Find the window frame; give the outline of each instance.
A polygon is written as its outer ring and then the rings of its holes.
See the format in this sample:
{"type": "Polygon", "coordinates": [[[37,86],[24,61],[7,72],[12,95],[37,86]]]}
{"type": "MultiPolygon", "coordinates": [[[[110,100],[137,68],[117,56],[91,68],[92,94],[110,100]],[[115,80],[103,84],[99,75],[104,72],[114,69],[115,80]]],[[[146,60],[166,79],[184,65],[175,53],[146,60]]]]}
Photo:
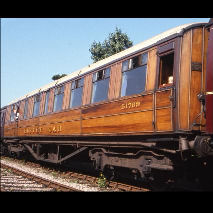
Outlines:
{"type": "Polygon", "coordinates": [[[41,97],[41,93],[37,93],[39,94],[34,95],[33,100],[33,108],[32,117],[36,117],[40,115],[40,111],[41,97]],[[38,106],[38,112],[35,116],[34,112],[35,114],[35,104],[36,104],[39,103],[38,106]],[[37,100],[38,97],[39,100],[37,100]]]}
{"type": "Polygon", "coordinates": [[[28,110],[29,104],[29,100],[27,97],[25,100],[24,107],[23,118],[24,120],[28,118],[28,110]],[[27,102],[27,107],[26,105],[27,102]]]}
{"type": "Polygon", "coordinates": [[[14,108],[16,108],[15,110],[17,110],[17,108],[16,103],[11,105],[10,114],[10,122],[14,122],[15,120],[15,118],[14,108]],[[12,119],[13,117],[13,121],[12,119]]]}
{"type": "Polygon", "coordinates": [[[174,87],[176,87],[176,80],[178,77],[178,65],[180,61],[180,58],[181,38],[178,37],[162,43],[157,46],[157,62],[156,71],[155,88],[156,90],[160,90],[169,88],[174,87]],[[160,57],[165,56],[168,54],[172,54],[170,53],[174,53],[173,70],[173,84],[168,85],[166,86],[160,87],[159,77],[160,73],[160,57]]]}
{"type": "Polygon", "coordinates": [[[109,67],[103,68],[92,73],[92,88],[91,95],[90,104],[94,104],[101,103],[101,102],[108,101],[109,99],[109,88],[110,82],[111,70],[111,66],[107,66],[109,67]],[[104,100],[93,102],[93,97],[94,87],[94,83],[104,80],[107,80],[105,79],[109,79],[108,85],[107,98],[104,100]],[[103,76],[102,79],[98,79],[98,74],[99,72],[103,72],[103,76]],[[109,72],[106,76],[106,70],[109,70],[109,72]],[[95,74],[95,79],[94,77],[95,74]]]}
{"type": "Polygon", "coordinates": [[[85,78],[83,75],[81,78],[75,79],[71,81],[70,90],[69,109],[72,109],[77,108],[82,106],[83,98],[83,90],[85,79],[85,78]],[[80,89],[78,88],[82,88],[81,99],[81,104],[77,106],[71,106],[72,96],[72,92],[77,89],[80,89]],[[82,83],[78,83],[82,80],[84,81],[82,83]]]}
{"type": "Polygon", "coordinates": [[[142,52],[136,55],[133,55],[121,61],[121,77],[120,92],[119,97],[122,98],[134,96],[140,95],[142,93],[146,91],[147,79],[147,74],[149,55],[149,50],[142,52]],[[144,91],[143,91],[140,93],[129,95],[121,96],[122,91],[123,79],[123,73],[125,72],[129,72],[130,70],[130,72],[135,69],[139,67],[143,67],[141,66],[146,66],[146,76],[145,80],[144,91]],[[139,66],[129,69],[129,61],[134,58],[137,58],[135,57],[140,57],[139,61],[139,63],[140,61],[139,66]],[[128,61],[128,68],[127,70],[123,70],[123,63],[125,62],[128,61]],[[146,63],[142,63],[142,55],[146,55],[146,63]]]}
{"type": "Polygon", "coordinates": [[[175,72],[174,74],[175,68],[175,51],[174,49],[170,49],[172,50],[165,51],[159,54],[158,52],[158,64],[157,69],[156,84],[156,89],[159,89],[171,87],[175,84],[175,72]],[[162,71],[161,70],[161,58],[168,55],[172,54],[173,54],[173,71],[172,69],[173,77],[173,82],[174,83],[170,84],[169,83],[164,85],[164,86],[160,84],[160,76],[162,71]]]}
{"type": "Polygon", "coordinates": [[[59,85],[55,86],[54,91],[53,103],[53,107],[52,112],[55,113],[59,112],[63,110],[63,103],[64,95],[65,85],[63,84],[61,85],[59,85]],[[61,107],[61,109],[59,110],[54,110],[55,106],[55,100],[57,95],[59,95],[62,94],[63,94],[62,102],[61,107]],[[57,90],[59,89],[60,87],[60,93],[58,93],[58,90],[57,92],[57,93],[56,95],[56,90],[57,90]],[[63,92],[61,92],[61,88],[63,88],[63,92]]]}
{"type": "Polygon", "coordinates": [[[49,101],[50,95],[50,90],[46,90],[48,91],[45,91],[45,98],[44,107],[44,111],[43,115],[45,115],[49,113],[48,110],[49,101]],[[47,99],[47,93],[48,95],[48,102],[47,99]],[[47,110],[46,111],[46,109],[47,109],[47,110]]]}

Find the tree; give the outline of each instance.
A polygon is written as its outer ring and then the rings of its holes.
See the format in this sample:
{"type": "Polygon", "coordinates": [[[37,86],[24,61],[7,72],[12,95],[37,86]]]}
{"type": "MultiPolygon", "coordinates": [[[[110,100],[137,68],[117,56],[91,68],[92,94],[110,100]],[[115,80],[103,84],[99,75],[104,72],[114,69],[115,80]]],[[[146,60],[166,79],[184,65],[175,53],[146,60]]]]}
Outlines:
{"type": "Polygon", "coordinates": [[[122,33],[121,29],[118,29],[116,26],[116,29],[114,33],[110,33],[107,40],[106,38],[102,44],[99,42],[94,41],[92,44],[90,49],[88,50],[90,51],[92,55],[91,58],[92,58],[94,62],[96,62],[103,59],[108,57],[112,55],[122,51],[132,46],[133,44],[133,42],[129,40],[129,38],[127,34],[126,33],[122,33]]]}
{"type": "Polygon", "coordinates": [[[52,75],[52,80],[57,80],[65,76],[67,76],[67,74],[63,74],[59,75],[61,74],[57,74],[53,76],[52,75]]]}

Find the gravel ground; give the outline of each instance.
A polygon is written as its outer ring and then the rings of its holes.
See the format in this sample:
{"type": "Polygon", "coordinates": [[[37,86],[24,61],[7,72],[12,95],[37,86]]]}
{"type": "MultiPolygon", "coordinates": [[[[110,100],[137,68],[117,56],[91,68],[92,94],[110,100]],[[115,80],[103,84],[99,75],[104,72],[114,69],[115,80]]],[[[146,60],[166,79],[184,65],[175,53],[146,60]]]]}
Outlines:
{"type": "MultiPolygon", "coordinates": [[[[98,187],[90,186],[89,184],[81,183],[77,183],[78,181],[74,179],[70,178],[63,178],[56,176],[56,174],[48,172],[41,168],[32,168],[27,165],[22,164],[20,163],[14,162],[11,160],[5,159],[1,159],[1,162],[8,165],[19,169],[36,175],[44,178],[52,180],[56,182],[61,183],[65,185],[70,186],[79,190],[84,191],[92,192],[97,191],[95,192],[102,191],[110,191],[108,190],[103,190],[98,187]]],[[[11,190],[14,186],[15,188],[15,183],[12,184],[12,181],[14,181],[14,177],[12,177],[8,176],[6,179],[11,177],[10,181],[12,185],[11,186],[11,190]]],[[[6,180],[5,179],[5,177],[1,175],[1,183],[6,180]]],[[[32,184],[31,186],[31,191],[37,191],[36,188],[32,188],[32,184]]],[[[40,188],[40,191],[42,191],[42,188],[40,188]]],[[[25,184],[27,184],[26,182],[25,184]]]]}
{"type": "Polygon", "coordinates": [[[36,191],[54,191],[54,189],[45,187],[41,184],[39,184],[26,178],[19,175],[14,174],[14,173],[7,169],[1,168],[1,186],[5,191],[18,192],[31,191],[29,192],[36,191]]]}

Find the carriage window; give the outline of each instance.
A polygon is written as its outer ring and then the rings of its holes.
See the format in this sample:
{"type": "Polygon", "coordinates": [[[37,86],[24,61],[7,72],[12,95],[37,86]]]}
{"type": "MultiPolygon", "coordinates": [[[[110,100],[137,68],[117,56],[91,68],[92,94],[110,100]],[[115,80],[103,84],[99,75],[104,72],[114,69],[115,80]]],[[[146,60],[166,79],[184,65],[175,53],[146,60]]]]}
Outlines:
{"type": "Polygon", "coordinates": [[[38,96],[37,94],[34,98],[34,105],[33,112],[33,116],[38,116],[39,114],[39,113],[41,98],[40,93],[38,96]]]}
{"type": "Polygon", "coordinates": [[[159,87],[161,87],[168,86],[173,84],[173,73],[174,57],[174,53],[172,53],[160,57],[160,61],[159,76],[159,87]]]}
{"type": "Polygon", "coordinates": [[[16,121],[19,117],[19,112],[20,102],[17,103],[11,106],[11,110],[10,119],[11,122],[15,121],[16,118],[16,121]]]}
{"type": "Polygon", "coordinates": [[[145,89],[146,78],[147,62],[147,53],[145,53],[145,54],[137,56],[133,58],[127,60],[123,62],[122,67],[122,81],[121,96],[127,96],[135,94],[138,94],[144,91],[145,89]]]}
{"type": "Polygon", "coordinates": [[[92,99],[92,103],[103,101],[108,99],[108,93],[110,72],[110,68],[108,68],[97,72],[93,74],[93,88],[92,99]]]}
{"type": "Polygon", "coordinates": [[[11,108],[10,120],[12,123],[15,119],[16,109],[16,105],[12,105],[11,108]]]}
{"type": "Polygon", "coordinates": [[[54,106],[53,110],[54,112],[59,111],[62,109],[63,100],[64,92],[64,86],[59,86],[61,87],[57,87],[55,88],[54,97],[54,106]]]}
{"type": "Polygon", "coordinates": [[[50,91],[48,91],[46,92],[45,103],[45,107],[44,114],[47,114],[48,112],[48,107],[49,97],[50,91]]]}
{"type": "Polygon", "coordinates": [[[82,96],[83,90],[84,78],[83,78],[76,80],[72,82],[71,87],[71,91],[70,104],[70,108],[77,107],[77,106],[81,106],[82,102],[82,96]]]}
{"type": "Polygon", "coordinates": [[[28,108],[28,100],[29,99],[25,100],[24,113],[24,114],[23,118],[26,119],[27,118],[28,108]]]}

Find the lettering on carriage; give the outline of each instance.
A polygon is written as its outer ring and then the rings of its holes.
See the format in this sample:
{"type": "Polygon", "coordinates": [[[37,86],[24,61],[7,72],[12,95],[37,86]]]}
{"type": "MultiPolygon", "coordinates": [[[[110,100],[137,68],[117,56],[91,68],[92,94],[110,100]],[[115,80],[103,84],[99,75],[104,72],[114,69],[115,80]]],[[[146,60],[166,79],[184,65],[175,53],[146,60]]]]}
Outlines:
{"type": "Polygon", "coordinates": [[[43,130],[42,127],[34,127],[32,128],[24,128],[24,134],[38,134],[42,133],[43,130]]]}
{"type": "Polygon", "coordinates": [[[48,128],[50,134],[51,133],[58,133],[62,131],[62,126],[60,125],[55,125],[53,126],[48,128]]]}
{"type": "Polygon", "coordinates": [[[139,107],[141,103],[139,102],[141,101],[136,101],[134,102],[128,102],[121,105],[121,110],[135,108],[139,107]]]}

